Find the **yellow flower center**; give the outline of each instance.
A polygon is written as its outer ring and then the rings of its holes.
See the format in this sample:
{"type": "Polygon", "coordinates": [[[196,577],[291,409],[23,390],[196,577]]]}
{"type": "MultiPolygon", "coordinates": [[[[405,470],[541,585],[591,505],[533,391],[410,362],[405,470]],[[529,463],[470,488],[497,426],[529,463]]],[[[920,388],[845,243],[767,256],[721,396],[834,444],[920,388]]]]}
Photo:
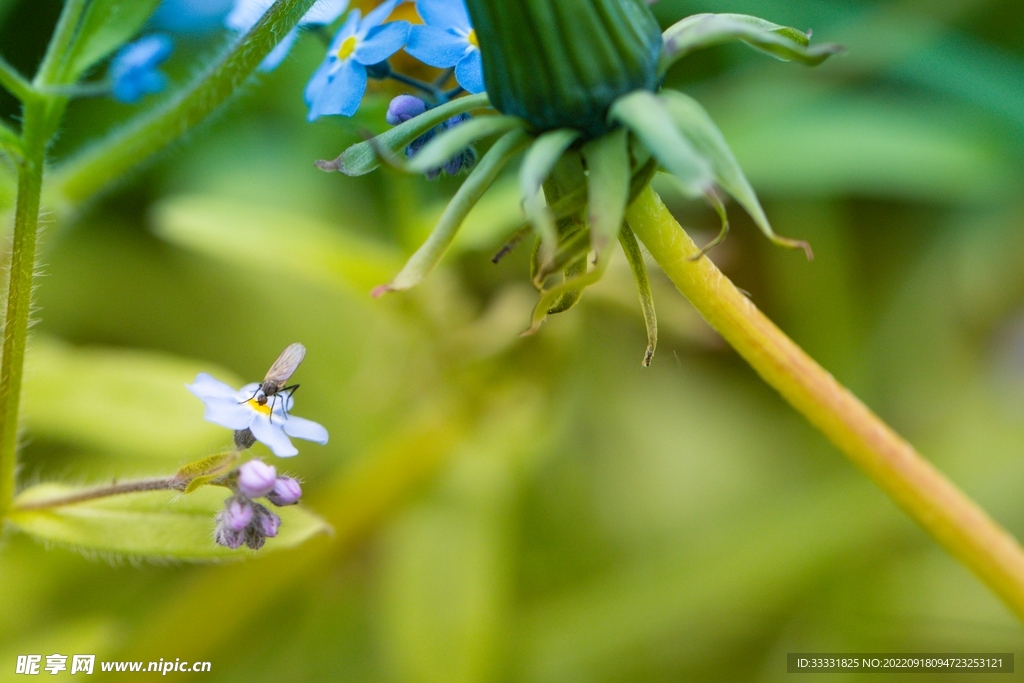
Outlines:
{"type": "Polygon", "coordinates": [[[471,30],[467,37],[469,43],[475,47],[479,48],[479,44],[475,30],[471,30]]]}
{"type": "Polygon", "coordinates": [[[350,36],[344,40],[338,50],[337,55],[340,60],[345,60],[351,57],[357,46],[357,38],[354,36],[350,36]]]}
{"type": "Polygon", "coordinates": [[[268,416],[271,414],[272,408],[270,403],[268,402],[262,405],[258,401],[255,397],[247,401],[248,405],[253,409],[268,416]]]}

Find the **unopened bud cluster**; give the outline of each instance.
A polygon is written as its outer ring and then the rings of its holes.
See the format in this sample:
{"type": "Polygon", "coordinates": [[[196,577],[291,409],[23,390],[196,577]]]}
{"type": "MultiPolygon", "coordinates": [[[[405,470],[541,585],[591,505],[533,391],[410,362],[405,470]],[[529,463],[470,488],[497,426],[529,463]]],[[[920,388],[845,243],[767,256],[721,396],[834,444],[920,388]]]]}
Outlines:
{"type": "Polygon", "coordinates": [[[251,460],[238,468],[234,481],[235,495],[225,500],[225,507],[216,517],[215,541],[220,545],[236,550],[244,544],[254,550],[261,548],[267,539],[277,535],[281,522],[280,517],[262,504],[255,502],[255,498],[263,498],[278,507],[296,504],[303,495],[298,481],[290,477],[277,475],[275,467],[260,460],[251,460]]]}
{"type": "MultiPolygon", "coordinates": [[[[390,102],[386,117],[387,122],[391,125],[398,125],[427,111],[427,104],[419,98],[408,95],[399,95],[390,102]]],[[[465,170],[473,169],[478,159],[475,149],[469,145],[442,165],[427,171],[424,175],[429,179],[436,179],[443,174],[454,176],[465,170]]],[[[440,133],[451,129],[469,120],[471,116],[466,112],[451,117],[422,135],[405,148],[406,157],[411,158],[440,133]]]]}

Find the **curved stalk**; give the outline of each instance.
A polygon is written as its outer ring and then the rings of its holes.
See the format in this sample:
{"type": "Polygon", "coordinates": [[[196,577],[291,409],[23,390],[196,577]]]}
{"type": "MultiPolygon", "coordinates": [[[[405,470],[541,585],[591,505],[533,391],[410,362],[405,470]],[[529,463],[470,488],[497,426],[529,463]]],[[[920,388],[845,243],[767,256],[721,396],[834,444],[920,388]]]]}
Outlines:
{"type": "Polygon", "coordinates": [[[174,490],[183,491],[188,483],[174,476],[160,478],[136,480],[97,487],[62,497],[14,504],[12,512],[21,512],[54,508],[102,498],[133,493],[164,490],[174,490]]]}
{"type": "Polygon", "coordinates": [[[648,187],[629,208],[626,220],[670,279],[717,332],[771,385],[942,546],[983,580],[1020,618],[1024,619],[1024,552],[1016,540],[851,393],[803,351],[754,306],[708,258],[698,258],[700,250],[671,215],[652,188],[648,187]]]}

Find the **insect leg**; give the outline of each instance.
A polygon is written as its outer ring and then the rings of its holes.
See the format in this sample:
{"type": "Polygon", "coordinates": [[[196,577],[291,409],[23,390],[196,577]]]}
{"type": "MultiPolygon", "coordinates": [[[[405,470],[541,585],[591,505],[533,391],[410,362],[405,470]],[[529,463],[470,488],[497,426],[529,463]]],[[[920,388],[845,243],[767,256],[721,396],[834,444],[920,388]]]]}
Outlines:
{"type": "MultiPolygon", "coordinates": [[[[291,399],[295,392],[300,386],[300,384],[294,384],[281,389],[281,392],[288,392],[288,398],[291,399]]],[[[287,410],[285,408],[283,411],[286,417],[288,416],[287,410]]],[[[284,404],[286,407],[287,403],[284,404]]]]}

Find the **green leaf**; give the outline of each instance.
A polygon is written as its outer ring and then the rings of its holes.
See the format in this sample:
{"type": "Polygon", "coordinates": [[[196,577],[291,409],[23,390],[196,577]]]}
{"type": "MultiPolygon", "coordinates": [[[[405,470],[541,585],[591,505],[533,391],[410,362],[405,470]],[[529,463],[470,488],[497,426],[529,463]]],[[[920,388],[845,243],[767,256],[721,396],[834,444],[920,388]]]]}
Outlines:
{"type": "Polygon", "coordinates": [[[317,162],[317,166],[323,171],[338,171],[350,176],[357,176],[369,173],[379,167],[381,162],[379,150],[389,150],[393,153],[399,152],[420,136],[452,116],[475,109],[488,107],[490,103],[486,93],[458,98],[417,116],[370,140],[351,146],[334,160],[317,162]]]}
{"type": "Polygon", "coordinates": [[[157,205],[153,212],[156,233],[169,242],[222,259],[226,259],[264,272],[270,263],[275,273],[287,273],[335,286],[363,295],[374,286],[385,280],[401,266],[398,255],[370,241],[346,232],[312,217],[268,207],[229,201],[213,196],[187,195],[168,199],[157,205]]]}
{"type": "Polygon", "coordinates": [[[203,363],[154,352],[98,348],[77,348],[43,335],[35,335],[29,348],[23,396],[24,425],[32,437],[70,443],[88,451],[130,456],[134,461],[161,460],[179,463],[185,459],[216,450],[231,440],[230,431],[204,421],[202,403],[185,389],[184,384],[193,381],[199,371],[211,372],[224,381],[240,385],[240,381],[230,373],[203,363]]]}
{"type": "Polygon", "coordinates": [[[64,60],[63,82],[73,82],[89,68],[115,51],[134,37],[159,4],[161,0],[91,0],[80,22],[75,38],[64,60]]]}
{"type": "Polygon", "coordinates": [[[811,47],[809,36],[793,28],[782,26],[753,16],[737,14],[698,14],[687,17],[667,29],[663,34],[663,45],[659,66],[660,73],[664,74],[672,64],[694,51],[735,40],[744,42],[758,50],[784,61],[796,60],[808,65],[817,65],[845,48],[835,44],[823,44],[811,47]]]}
{"type": "MultiPolygon", "coordinates": [[[[827,97],[765,116],[756,97],[742,97],[717,117],[750,181],[765,195],[793,197],[865,196],[949,206],[996,202],[1015,196],[1021,180],[1020,167],[1008,145],[993,138],[988,117],[970,115],[960,108],[938,109],[913,101],[834,93],[827,97]],[[792,140],[800,140],[796,150],[792,140]]],[[[790,85],[771,83],[772,97],[785,102],[801,95],[790,85]]]]}
{"type": "Polygon", "coordinates": [[[391,282],[374,290],[374,295],[378,296],[390,291],[398,291],[408,289],[419,283],[439,262],[451,244],[463,220],[511,158],[526,145],[528,138],[521,130],[512,130],[498,140],[484,156],[462,184],[426,242],[417,250],[391,282]]]}
{"type": "MultiPolygon", "coordinates": [[[[187,495],[171,491],[160,491],[126,494],[51,508],[19,511],[17,506],[71,495],[83,489],[53,483],[34,486],[18,495],[8,520],[16,528],[46,542],[94,553],[196,561],[213,560],[255,554],[250,551],[230,550],[213,542],[214,517],[222,508],[229,494],[218,488],[205,487],[187,495]]],[[[267,540],[262,552],[285,549],[296,546],[316,535],[331,530],[326,521],[297,505],[274,509],[283,521],[278,536],[267,540]]]]}
{"type": "Polygon", "coordinates": [[[486,116],[469,120],[436,136],[421,149],[405,166],[407,171],[419,174],[441,166],[472,144],[482,139],[493,135],[506,133],[525,126],[522,120],[511,116],[486,116]]]}
{"type": "Polygon", "coordinates": [[[554,250],[557,243],[556,229],[553,216],[544,203],[541,194],[541,187],[563,154],[581,136],[577,130],[561,129],[544,133],[538,137],[527,153],[520,168],[520,187],[524,210],[528,218],[541,238],[550,255],[554,250]]]}
{"type": "Polygon", "coordinates": [[[635,236],[630,227],[624,224],[619,233],[619,240],[627,259],[635,280],[647,331],[648,345],[642,363],[645,368],[650,365],[657,345],[658,333],[657,319],[651,287],[643,255],[635,236]]]}
{"type": "MultiPolygon", "coordinates": [[[[778,236],[774,232],[752,186],[715,123],[698,102],[685,94],[673,90],[665,89],[661,97],[678,130],[690,140],[699,153],[711,163],[715,181],[745,209],[760,229],[773,243],[792,248],[803,248],[810,259],[810,251],[807,243],[778,236]]],[[[708,192],[709,200],[722,219],[722,232],[706,249],[718,244],[724,237],[728,229],[728,222],[720,200],[708,192]]]]}
{"type": "Polygon", "coordinates": [[[688,188],[695,193],[704,193],[713,180],[713,173],[708,162],[689,140],[680,133],[664,103],[657,95],[648,91],[639,90],[619,98],[610,109],[609,117],[624,124],[644,145],[666,170],[674,175],[688,188]]]}
{"type": "Polygon", "coordinates": [[[622,223],[630,190],[630,163],[627,144],[627,137],[625,129],[617,129],[589,143],[582,148],[582,154],[586,162],[588,171],[587,185],[589,201],[588,216],[592,244],[602,259],[605,246],[616,239],[622,223]]]}

